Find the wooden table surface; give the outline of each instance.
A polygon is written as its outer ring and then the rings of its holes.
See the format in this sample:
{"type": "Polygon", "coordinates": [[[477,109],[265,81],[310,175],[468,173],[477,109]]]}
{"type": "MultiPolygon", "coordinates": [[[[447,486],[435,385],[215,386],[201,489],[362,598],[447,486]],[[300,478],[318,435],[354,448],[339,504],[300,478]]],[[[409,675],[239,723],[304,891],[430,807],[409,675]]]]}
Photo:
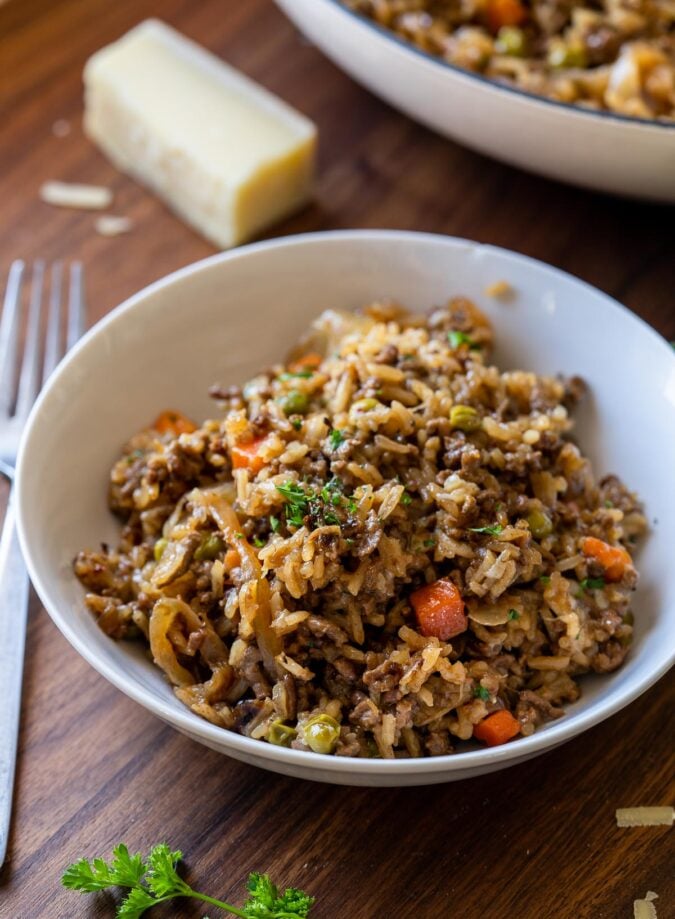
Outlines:
{"type": "MultiPolygon", "coordinates": [[[[202,890],[240,902],[249,870],[269,871],[279,883],[299,885],[317,896],[316,919],[412,919],[416,917],[462,917],[466,919],[615,919],[632,916],[632,900],[656,890],[659,919],[675,916],[672,830],[615,828],[614,810],[618,806],[673,803],[673,681],[665,678],[622,713],[557,750],[508,770],[468,781],[419,789],[349,789],[286,779],[219,756],[166,727],[99,677],[67,644],[34,597],[30,617],[14,819],[7,861],[0,875],[0,915],[5,919],[113,916],[112,901],[105,896],[82,898],[59,887],[62,868],[82,855],[104,855],[121,839],[137,850],[164,839],[187,854],[186,873],[202,890]]],[[[12,0],[0,9],[0,271],[3,280],[11,258],[80,258],[85,262],[90,323],[149,282],[214,250],[145,191],[120,174],[82,137],[81,69],[89,54],[147,16],[159,15],[307,113],[321,128],[321,164],[316,205],[278,228],[278,234],[352,227],[404,228],[446,233],[512,248],[576,274],[624,302],[669,339],[675,338],[675,239],[671,209],[599,196],[536,178],[471,153],[421,128],[361,89],[300,38],[269,0],[12,0]],[[96,236],[91,213],[54,209],[39,202],[38,187],[46,179],[100,183],[115,190],[115,210],[134,219],[133,233],[113,239],[96,236]],[[52,125],[62,119],[71,127],[67,136],[55,136],[52,125]]],[[[205,911],[186,901],[162,916],[201,917],[205,911]]]]}

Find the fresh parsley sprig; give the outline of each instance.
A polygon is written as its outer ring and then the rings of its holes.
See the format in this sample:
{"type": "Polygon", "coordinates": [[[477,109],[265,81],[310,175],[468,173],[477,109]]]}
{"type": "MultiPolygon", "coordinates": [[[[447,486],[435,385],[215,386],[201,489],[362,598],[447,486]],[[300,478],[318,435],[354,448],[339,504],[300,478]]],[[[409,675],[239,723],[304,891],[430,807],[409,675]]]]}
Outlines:
{"type": "Polygon", "coordinates": [[[145,859],[138,853],[131,855],[124,843],[113,848],[113,858],[110,864],[99,858],[90,861],[84,858],[68,867],[62,877],[62,884],[69,889],[85,893],[100,891],[110,887],[125,888],[128,892],[117,908],[116,919],[138,919],[151,907],[178,897],[187,897],[207,903],[242,919],[306,919],[315,900],[297,888],[287,888],[282,895],[267,875],[252,872],[247,883],[249,897],[240,908],[196,891],[177,874],[176,866],[183,856],[179,850],[173,851],[163,843],[154,847],[145,859]]]}

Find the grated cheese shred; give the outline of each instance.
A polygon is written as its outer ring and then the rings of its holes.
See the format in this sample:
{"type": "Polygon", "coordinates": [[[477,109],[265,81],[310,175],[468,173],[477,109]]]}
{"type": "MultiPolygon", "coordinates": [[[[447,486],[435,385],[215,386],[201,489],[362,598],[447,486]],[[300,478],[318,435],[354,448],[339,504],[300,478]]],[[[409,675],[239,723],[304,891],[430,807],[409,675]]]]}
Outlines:
{"type": "Polygon", "coordinates": [[[648,891],[644,899],[634,900],[633,905],[634,919],[658,919],[655,905],[652,901],[658,898],[658,895],[651,891],[648,891]]]}
{"type": "Polygon", "coordinates": [[[46,203],[55,206],[94,210],[103,210],[112,203],[113,196],[111,191],[107,188],[100,186],[54,181],[47,181],[40,187],[40,198],[46,203]]]}
{"type": "Polygon", "coordinates": [[[133,225],[132,221],[127,217],[108,214],[103,214],[95,221],[95,229],[101,236],[112,237],[124,234],[130,231],[133,225]]]}
{"type": "Polygon", "coordinates": [[[618,809],[616,811],[617,827],[672,826],[675,814],[673,807],[665,806],[658,806],[656,807],[633,807],[618,809]]]}

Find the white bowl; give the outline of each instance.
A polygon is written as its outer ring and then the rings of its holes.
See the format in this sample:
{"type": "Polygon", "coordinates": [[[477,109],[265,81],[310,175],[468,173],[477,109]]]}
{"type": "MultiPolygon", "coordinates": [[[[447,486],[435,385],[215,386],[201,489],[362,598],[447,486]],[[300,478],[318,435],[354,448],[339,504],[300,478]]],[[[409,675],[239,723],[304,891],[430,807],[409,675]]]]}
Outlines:
{"type": "Polygon", "coordinates": [[[675,536],[675,493],[671,485],[675,462],[675,359],[668,344],[639,319],[598,291],[564,273],[508,251],[441,236],[389,231],[349,231],[299,236],[257,244],[206,259],[162,279],[131,298],[92,329],[56,371],[30,417],[19,459],[17,489],[19,532],[33,583],[55,623],[80,654],[113,684],[174,727],[214,749],[265,768],[299,777],[355,785],[402,785],[441,782],[489,772],[529,758],[576,735],[622,708],[664,673],[672,661],[675,626],[675,578],[670,577],[675,536]],[[118,526],[105,504],[108,472],[123,442],[165,407],[175,407],[200,420],[217,411],[206,394],[210,383],[238,383],[280,357],[321,309],[357,307],[377,298],[390,297],[421,311],[456,294],[471,296],[495,323],[498,361],[502,366],[583,375],[593,392],[579,412],[578,436],[600,473],[617,472],[642,495],[655,526],[637,560],[642,579],[635,599],[636,641],[624,667],[612,675],[583,680],[583,696],[562,719],[505,746],[434,758],[387,761],[338,758],[281,748],[225,731],[197,717],[177,701],[163,676],[132,643],[117,643],[103,634],[83,605],[83,590],[70,569],[77,550],[116,540],[118,526]],[[518,292],[512,303],[504,304],[483,294],[485,285],[506,278],[518,292]]]}
{"type": "Polygon", "coordinates": [[[463,70],[427,54],[392,33],[346,8],[339,0],[275,0],[297,27],[341,68],[380,97],[418,121],[448,137],[485,154],[535,173],[597,190],[675,203],[675,124],[626,117],[607,112],[597,112],[529,94],[463,70]]]}

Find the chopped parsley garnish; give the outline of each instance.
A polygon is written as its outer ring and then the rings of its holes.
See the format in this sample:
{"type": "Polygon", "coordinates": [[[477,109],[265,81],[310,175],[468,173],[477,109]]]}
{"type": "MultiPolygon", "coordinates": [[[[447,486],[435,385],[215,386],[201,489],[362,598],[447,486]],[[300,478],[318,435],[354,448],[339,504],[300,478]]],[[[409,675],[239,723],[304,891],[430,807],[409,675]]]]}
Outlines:
{"type": "Polygon", "coordinates": [[[305,492],[304,488],[296,483],[292,482],[288,482],[283,485],[277,485],[276,489],[286,500],[285,512],[287,523],[294,526],[299,527],[303,525],[305,516],[308,511],[310,497],[305,492]]]}
{"type": "Polygon", "coordinates": [[[430,547],[434,547],[436,544],[436,540],[432,538],[429,538],[424,540],[423,545],[428,548],[430,547]]]}
{"type": "Polygon", "coordinates": [[[262,548],[265,544],[265,540],[260,537],[256,536],[257,537],[254,537],[252,541],[255,547],[260,548],[262,548]]]}
{"type": "Polygon", "coordinates": [[[614,506],[612,501],[607,499],[607,500],[604,501],[604,507],[607,508],[613,508],[614,506]]]}
{"type": "Polygon", "coordinates": [[[342,482],[337,476],[334,476],[322,489],[320,493],[322,500],[327,504],[331,504],[337,507],[341,503],[344,486],[342,482]]]}
{"type": "Polygon", "coordinates": [[[301,379],[310,379],[313,375],[313,371],[309,370],[302,370],[304,371],[292,372],[285,372],[279,375],[279,380],[285,381],[287,380],[300,378],[301,379]]]}
{"type": "Polygon", "coordinates": [[[517,610],[512,608],[508,612],[508,620],[511,621],[517,620],[520,618],[520,614],[517,610]]]}
{"type": "Polygon", "coordinates": [[[413,499],[411,495],[406,491],[404,491],[400,499],[400,503],[405,506],[411,505],[413,499]]]}
{"type": "MultiPolygon", "coordinates": [[[[319,494],[325,505],[331,505],[336,508],[345,506],[350,513],[354,513],[357,509],[357,505],[353,498],[349,498],[344,495],[344,483],[336,476],[332,476],[334,477],[326,483],[319,494]]],[[[325,521],[329,523],[340,523],[339,519],[333,514],[327,514],[324,510],[323,516],[325,521]]]]}
{"type": "Polygon", "coordinates": [[[580,583],[580,587],[584,590],[599,590],[604,589],[605,585],[605,580],[602,576],[597,578],[584,578],[580,583]]]}
{"type": "Polygon", "coordinates": [[[489,691],[482,685],[479,685],[474,688],[474,696],[484,701],[489,701],[490,697],[489,691]]]}
{"type": "Polygon", "coordinates": [[[473,340],[467,333],[457,330],[448,331],[448,339],[450,344],[453,349],[457,349],[464,344],[468,345],[471,350],[475,350],[480,348],[480,345],[473,340]]]}
{"type": "Polygon", "coordinates": [[[297,431],[299,431],[302,427],[302,420],[299,418],[292,418],[291,421],[292,427],[297,431]]]}
{"type": "Polygon", "coordinates": [[[344,433],[340,430],[336,429],[332,429],[329,435],[329,439],[332,450],[337,450],[345,440],[344,433]]]}
{"type": "Polygon", "coordinates": [[[245,538],[243,533],[236,533],[235,535],[236,539],[241,540],[242,540],[245,538]]]}
{"type": "Polygon", "coordinates": [[[280,528],[280,521],[277,517],[272,515],[269,519],[271,529],[274,533],[278,533],[280,528]]]}
{"type": "Polygon", "coordinates": [[[346,507],[352,514],[357,508],[356,502],[343,494],[344,484],[337,476],[333,476],[317,494],[310,485],[304,486],[293,482],[289,482],[275,487],[286,499],[285,511],[286,521],[289,525],[299,527],[303,525],[305,517],[309,514],[313,519],[314,524],[341,525],[341,520],[332,508],[346,507]]]}
{"type": "Polygon", "coordinates": [[[493,536],[497,536],[501,534],[504,528],[501,524],[495,524],[495,525],[471,528],[467,528],[473,532],[485,534],[493,536]]]}
{"type": "Polygon", "coordinates": [[[540,576],[539,580],[546,585],[550,584],[551,580],[551,577],[547,575],[544,575],[540,576]]]}

